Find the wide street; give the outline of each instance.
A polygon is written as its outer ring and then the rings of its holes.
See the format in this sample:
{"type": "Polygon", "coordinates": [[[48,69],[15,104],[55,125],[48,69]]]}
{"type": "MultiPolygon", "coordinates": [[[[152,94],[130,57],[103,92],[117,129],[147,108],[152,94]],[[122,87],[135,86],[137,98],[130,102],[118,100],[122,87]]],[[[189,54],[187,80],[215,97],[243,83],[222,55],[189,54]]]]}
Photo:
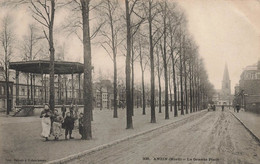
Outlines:
{"type": "Polygon", "coordinates": [[[70,162],[74,164],[83,163],[81,164],[90,163],[168,163],[229,163],[227,164],[234,163],[234,164],[241,163],[259,163],[260,159],[260,147],[258,143],[232,114],[227,110],[223,112],[219,109],[216,111],[206,112],[175,123],[170,126],[129,140],[90,154],[70,162]]]}

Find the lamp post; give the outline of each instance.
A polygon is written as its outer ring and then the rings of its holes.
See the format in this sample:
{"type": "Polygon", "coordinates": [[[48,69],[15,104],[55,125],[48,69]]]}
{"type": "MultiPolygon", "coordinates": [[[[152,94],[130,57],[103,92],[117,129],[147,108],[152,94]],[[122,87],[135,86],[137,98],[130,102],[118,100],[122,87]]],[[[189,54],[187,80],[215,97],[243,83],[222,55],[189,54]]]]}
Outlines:
{"type": "Polygon", "coordinates": [[[246,112],[246,96],[247,96],[249,95],[244,93],[244,109],[246,112]]]}

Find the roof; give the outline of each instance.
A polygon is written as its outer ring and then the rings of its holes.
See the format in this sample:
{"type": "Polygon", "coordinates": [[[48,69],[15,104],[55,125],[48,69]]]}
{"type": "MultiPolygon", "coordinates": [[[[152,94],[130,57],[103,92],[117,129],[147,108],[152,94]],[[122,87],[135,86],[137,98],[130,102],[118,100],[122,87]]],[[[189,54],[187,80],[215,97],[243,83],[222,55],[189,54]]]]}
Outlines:
{"type": "MultiPolygon", "coordinates": [[[[14,62],[10,62],[10,67],[8,68],[12,69],[26,73],[46,74],[47,74],[51,73],[49,69],[50,61],[46,60],[34,60],[32,61],[24,61],[14,62]]],[[[84,65],[81,63],[77,62],[59,61],[55,61],[54,64],[54,73],[57,74],[66,74],[79,73],[83,73],[84,71],[84,65]]]]}

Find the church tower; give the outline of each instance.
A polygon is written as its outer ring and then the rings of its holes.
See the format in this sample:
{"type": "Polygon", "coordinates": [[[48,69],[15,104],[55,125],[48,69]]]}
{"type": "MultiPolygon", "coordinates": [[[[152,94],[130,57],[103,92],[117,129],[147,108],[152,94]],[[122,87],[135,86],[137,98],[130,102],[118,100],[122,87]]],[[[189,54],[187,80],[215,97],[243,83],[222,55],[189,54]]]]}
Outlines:
{"type": "Polygon", "coordinates": [[[231,83],[229,75],[228,68],[227,64],[225,64],[224,74],[223,75],[222,86],[221,95],[221,99],[223,103],[221,104],[228,104],[230,103],[231,89],[231,83]]]}

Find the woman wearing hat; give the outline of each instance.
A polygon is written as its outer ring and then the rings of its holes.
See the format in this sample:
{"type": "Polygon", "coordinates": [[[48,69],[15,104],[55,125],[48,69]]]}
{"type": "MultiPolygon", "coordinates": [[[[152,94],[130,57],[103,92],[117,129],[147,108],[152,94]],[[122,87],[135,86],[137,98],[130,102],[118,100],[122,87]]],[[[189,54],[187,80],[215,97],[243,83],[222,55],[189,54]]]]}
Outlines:
{"type": "Polygon", "coordinates": [[[44,106],[44,110],[41,113],[40,118],[42,118],[41,122],[42,126],[42,131],[41,136],[45,138],[47,142],[48,140],[49,135],[50,137],[51,125],[51,119],[50,119],[52,115],[51,111],[50,110],[48,105],[47,104],[44,106]]]}

